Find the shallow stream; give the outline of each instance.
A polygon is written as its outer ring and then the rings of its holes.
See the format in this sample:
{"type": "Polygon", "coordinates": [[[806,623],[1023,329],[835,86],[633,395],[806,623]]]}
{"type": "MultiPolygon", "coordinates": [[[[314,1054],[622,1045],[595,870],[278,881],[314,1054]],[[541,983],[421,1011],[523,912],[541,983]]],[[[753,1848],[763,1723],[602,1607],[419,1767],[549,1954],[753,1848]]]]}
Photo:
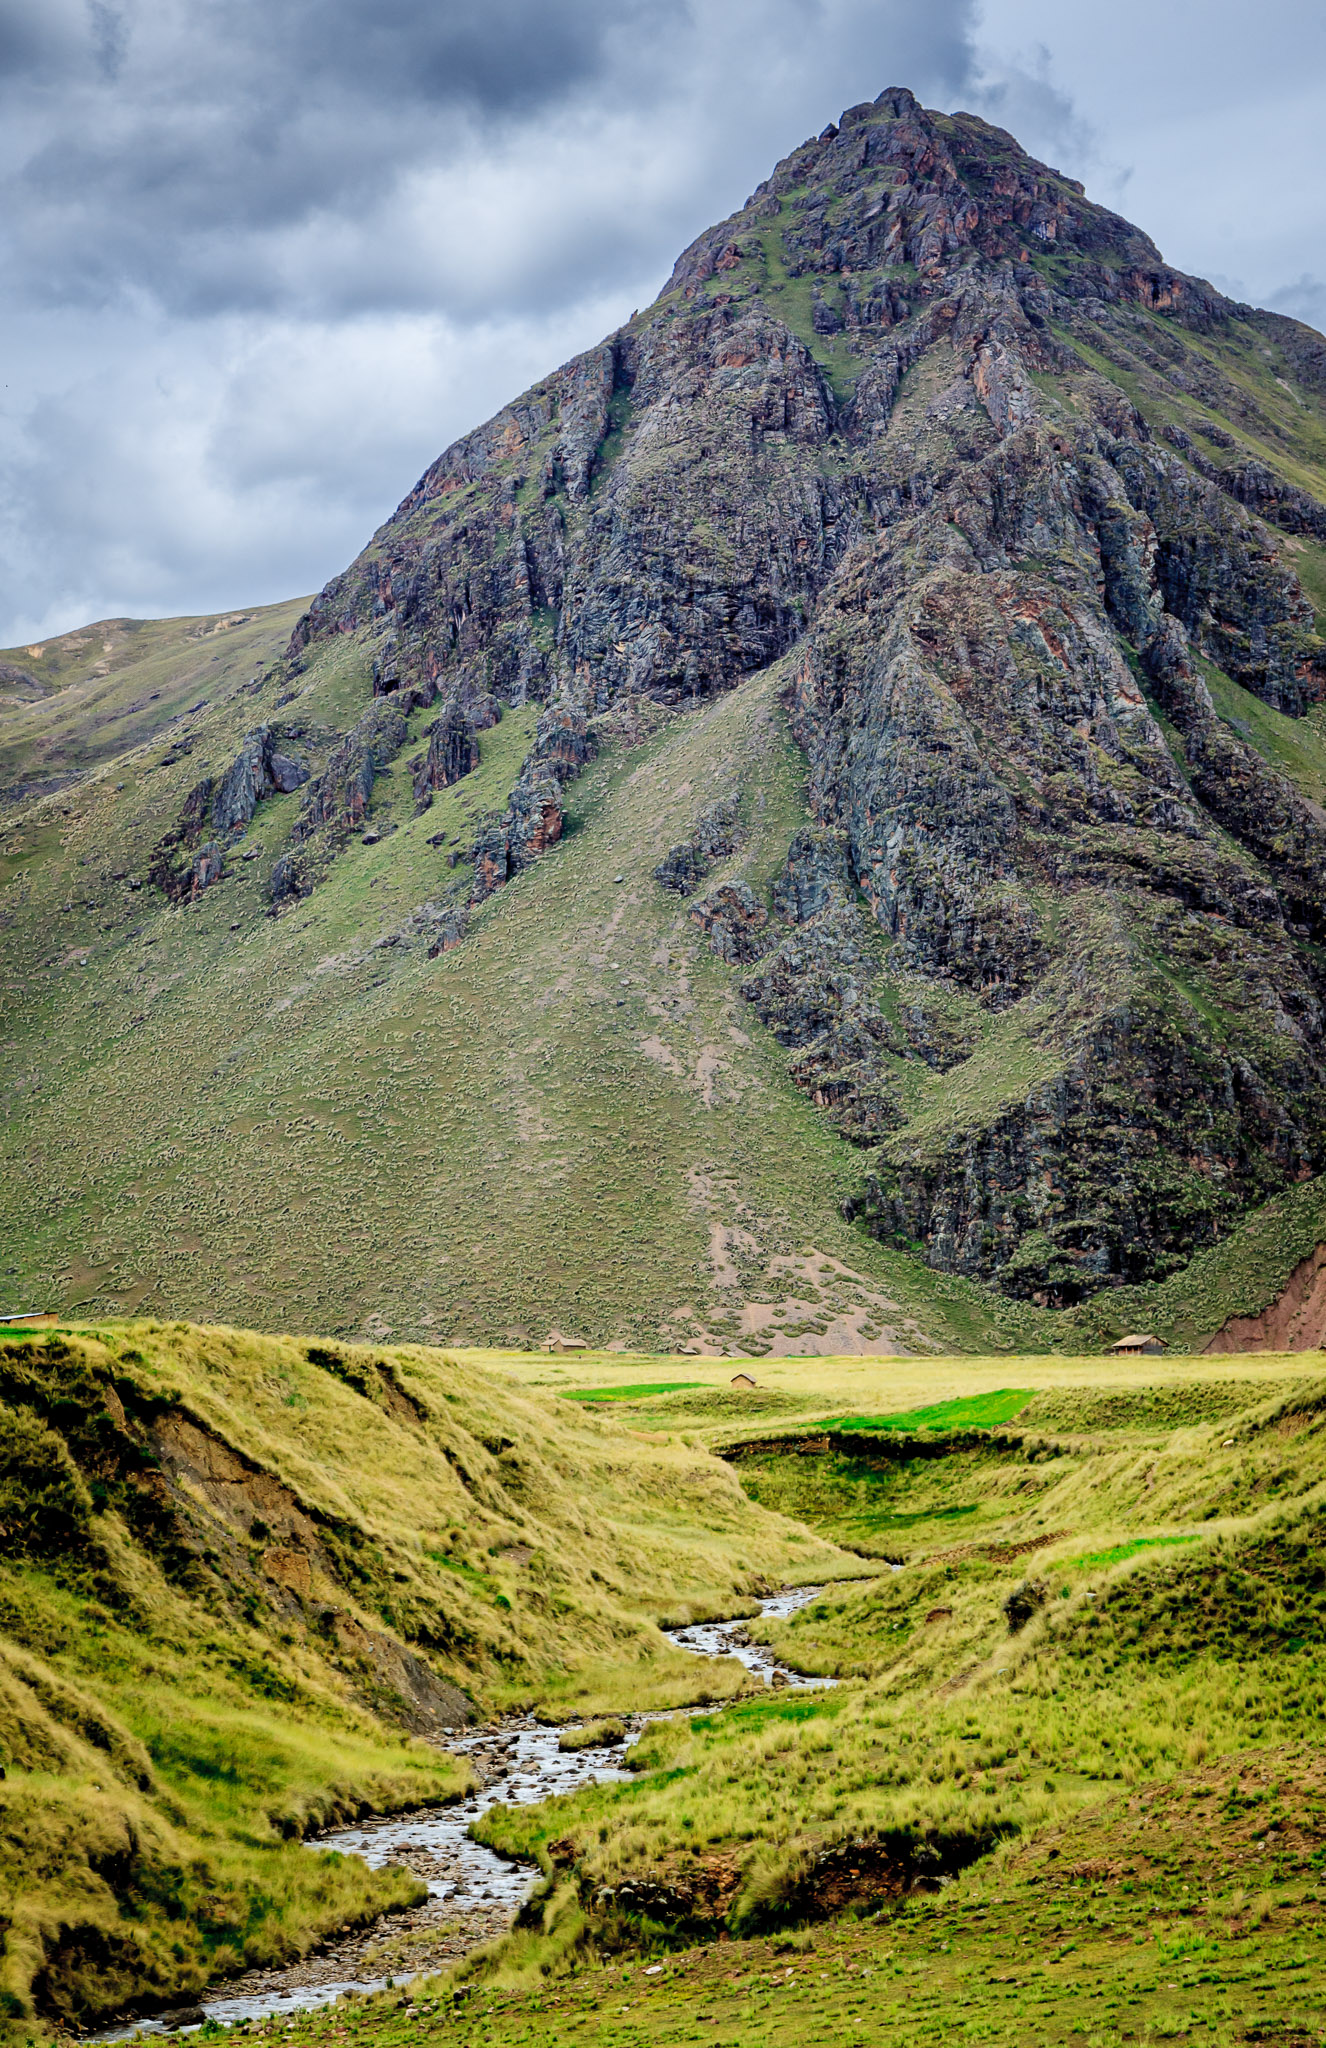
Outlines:
{"type": "MultiPolygon", "coordinates": [[[[347,1992],[370,1993],[442,1965],[504,1931],[539,1879],[538,1866],[507,1860],[469,1837],[470,1826],[494,1804],[530,1804],[592,1784],[625,1780],[621,1757],[656,1715],[623,1716],[629,1730],[624,1744],[564,1752],[558,1747],[562,1729],[527,1721],[502,1723],[454,1737],[448,1748],[471,1759],[481,1783],[460,1801],[371,1819],[312,1838],[308,1847],[358,1855],[373,1869],[394,1861],[412,1869],[427,1886],[428,1900],[419,1907],[383,1917],[367,1930],[348,1929],[299,1963],[251,1972],[208,1991],[191,2007],[105,2029],[87,2038],[108,2044],[142,2034],[180,2031],[208,2019],[228,2025],[325,2005],[347,1992]]],[[[767,1683],[802,1689],[832,1685],[832,1680],[805,1677],[780,1664],[769,1647],[749,1641],[747,1619],[692,1624],[666,1633],[680,1648],[705,1657],[734,1657],[767,1683]]],[[[760,1601],[761,1618],[785,1618],[818,1597],[821,1586],[792,1588],[760,1601]]]]}

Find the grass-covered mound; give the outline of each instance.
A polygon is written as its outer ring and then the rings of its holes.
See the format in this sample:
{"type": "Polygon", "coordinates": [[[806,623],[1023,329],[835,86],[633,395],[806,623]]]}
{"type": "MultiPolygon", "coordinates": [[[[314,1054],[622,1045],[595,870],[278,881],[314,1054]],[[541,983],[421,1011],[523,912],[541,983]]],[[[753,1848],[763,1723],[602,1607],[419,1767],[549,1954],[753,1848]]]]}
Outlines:
{"type": "Polygon", "coordinates": [[[467,1769],[435,1746],[446,1727],[510,1703],[653,1704],[732,1692],[741,1674],[699,1666],[663,1640],[654,1620],[738,1609],[758,1581],[849,1568],[825,1543],[759,1509],[723,1465],[680,1444],[663,1444],[424,1350],[373,1349],[152,1322],[0,1338],[0,2018],[86,2021],[131,1999],[178,1997],[242,1962],[300,1953],[323,1931],[419,1895],[414,1878],[304,1851],[298,1838],[339,1816],[442,1799],[464,1788],[467,1769]]]}
{"type": "Polygon", "coordinates": [[[941,1893],[919,1893],[869,1919],[842,1918],[805,1929],[615,1959],[575,1975],[526,1983],[423,1984],[365,2007],[279,2025],[291,2048],[352,2041],[383,2048],[422,2041],[441,2044],[527,2043],[533,2048],[603,2048],[636,2041],[674,2048],[698,2042],[763,2042],[774,2048],[803,2048],[806,2042],[878,2044],[878,2048],[948,2048],[955,2039],[1012,2048],[1049,2044],[1187,2041],[1311,2048],[1326,2026],[1326,1949],[1320,1907],[1321,1868],[1326,1852],[1326,1788],[1319,1751],[1259,1749],[1116,1791],[1026,1846],[1011,1843],[941,1893]]]}

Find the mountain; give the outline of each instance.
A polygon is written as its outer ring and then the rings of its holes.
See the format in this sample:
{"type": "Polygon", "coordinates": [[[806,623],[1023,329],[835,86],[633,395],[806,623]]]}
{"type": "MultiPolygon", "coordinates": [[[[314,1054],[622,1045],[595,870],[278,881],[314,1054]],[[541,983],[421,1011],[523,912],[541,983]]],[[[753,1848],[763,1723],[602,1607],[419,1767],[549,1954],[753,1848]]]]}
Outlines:
{"type": "Polygon", "coordinates": [[[2,939],[8,991],[4,1220],[8,1293],[104,1313],[141,1308],[422,1339],[529,1342],[553,1324],[604,1344],[756,1351],[1078,1346],[1147,1319],[1190,1344],[1263,1307],[1325,1235],[1326,647],[1326,341],[1301,324],[1238,304],[1166,265],[1148,238],[975,116],[934,114],[893,88],[796,149],[738,212],[690,246],[655,304],[441,455],[359,557],[300,616],[284,653],[171,727],[4,813],[2,939]]]}

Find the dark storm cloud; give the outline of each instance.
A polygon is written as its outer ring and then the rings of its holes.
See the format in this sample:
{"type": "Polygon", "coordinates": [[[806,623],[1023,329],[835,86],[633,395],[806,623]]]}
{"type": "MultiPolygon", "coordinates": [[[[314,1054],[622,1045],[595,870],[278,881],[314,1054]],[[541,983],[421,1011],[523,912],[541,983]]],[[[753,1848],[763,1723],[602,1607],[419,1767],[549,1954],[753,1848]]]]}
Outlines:
{"type": "Polygon", "coordinates": [[[380,204],[402,177],[452,160],[486,133],[568,106],[613,75],[635,97],[653,92],[688,18],[683,0],[362,0],[223,0],[206,8],[153,0],[77,8],[60,0],[11,0],[0,20],[0,117],[32,143],[8,179],[10,262],[21,286],[38,298],[103,301],[120,289],[144,288],[181,310],[279,302],[287,295],[271,251],[246,249],[245,242],[315,221],[332,222],[380,204]]]}
{"type": "MultiPolygon", "coordinates": [[[[426,260],[409,204],[429,176],[537,136],[554,183],[567,134],[578,125],[601,131],[600,194],[582,209],[586,235],[560,233],[523,277],[522,303],[543,299],[553,273],[618,271],[659,232],[648,192],[634,213],[614,155],[622,120],[650,121],[664,109],[704,109],[712,133],[696,139],[678,112],[675,199],[727,159],[751,178],[798,138],[788,125],[800,100],[814,128],[841,102],[901,78],[942,97],[970,76],[972,0],[634,0],[281,0],[219,0],[201,7],[184,0],[5,0],[12,63],[0,84],[0,126],[9,130],[5,252],[12,283],[35,303],[105,304],[121,293],[143,291],[181,315],[248,309],[352,310],[437,304],[438,275],[426,260]],[[301,234],[318,236],[321,261],[300,244],[301,234]]],[[[447,304],[461,316],[484,308],[485,294],[463,281],[447,304]]],[[[476,276],[491,273],[491,251],[480,250],[476,276]]]]}
{"type": "Polygon", "coordinates": [[[34,637],[89,616],[218,608],[314,587],[349,556],[445,442],[648,299],[686,239],[739,202],[775,159],[843,107],[897,78],[944,100],[971,74],[972,0],[617,0],[92,0],[0,0],[0,254],[7,386],[0,397],[0,641],[34,637]]]}

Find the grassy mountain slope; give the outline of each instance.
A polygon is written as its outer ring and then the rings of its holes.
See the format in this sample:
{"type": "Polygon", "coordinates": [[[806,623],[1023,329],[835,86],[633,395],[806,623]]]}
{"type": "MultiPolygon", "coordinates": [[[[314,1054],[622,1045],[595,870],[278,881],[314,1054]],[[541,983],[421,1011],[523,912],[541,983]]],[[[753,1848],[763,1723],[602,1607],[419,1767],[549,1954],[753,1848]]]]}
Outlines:
{"type": "Polygon", "coordinates": [[[143,1321],[81,1332],[0,1336],[0,2020],[94,2018],[131,1998],[178,1998],[240,1963],[302,1953],[323,1932],[418,1896],[411,1876],[304,1853],[297,1838],[341,1815],[436,1801],[464,1789],[469,1768],[436,1746],[445,1728],[510,1705],[642,1704],[730,1693],[741,1674],[699,1667],[659,1636],[655,1621],[741,1607],[753,1583],[861,1568],[822,1541],[751,1504],[727,1469],[675,1440],[661,1442],[424,1350],[369,1349],[143,1321]]]}
{"type": "MultiPolygon", "coordinates": [[[[231,880],[183,908],[140,886],[144,815],[163,832],[201,757],[150,769],[155,748],[118,761],[141,807],[128,813],[107,772],[40,802],[8,827],[5,1149],[1,1298],[14,1308],[49,1299],[68,1312],[178,1311],[428,1340],[540,1339],[551,1326],[651,1350],[696,1344],[730,1352],[1083,1347],[1140,1322],[1186,1344],[1269,1298],[1326,1223],[1315,1183],[1272,1210],[1159,1289],[1133,1290],[1058,1319],[926,1268],[842,1223],[837,1210],[859,1180],[854,1157],[786,1076],[787,1056],[739,997],[688,916],[650,877],[660,849],[735,787],[750,822],[749,838],[719,872],[766,887],[805,808],[773,675],[604,754],[575,785],[565,841],[479,912],[464,943],[431,959],[412,934],[386,945],[439,882],[438,832],[459,843],[511,783],[532,722],[518,710],[483,738],[483,765],[420,816],[379,777],[375,846],[352,844],[298,916],[264,917],[263,890],[299,796],[275,797],[259,811],[231,880]],[[56,935],[36,972],[25,949],[31,933],[56,935]]],[[[353,704],[360,670],[352,645],[323,660],[300,700],[301,714],[330,727],[353,704]]],[[[223,754],[254,714],[245,700],[208,744],[223,754]]],[[[916,1084],[942,1105],[947,1077],[922,1070],[916,1084]]]]}
{"type": "Polygon", "coordinates": [[[248,682],[280,653],[300,608],[297,600],[224,614],[163,620],[111,619],[31,645],[0,650],[0,789],[12,799],[24,790],[71,779],[142,744],[167,726],[248,682]]]}
{"type": "MultiPolygon", "coordinates": [[[[529,739],[534,707],[510,713],[482,739],[483,764],[419,816],[386,774],[376,788],[377,845],[352,843],[298,914],[266,918],[263,891],[298,795],[263,804],[229,880],[183,908],[110,878],[134,861],[144,827],[104,777],[39,804],[21,829],[52,853],[15,871],[9,932],[55,930],[60,951],[8,988],[10,1088],[5,1099],[4,1294],[17,1308],[52,1293],[63,1307],[106,1313],[158,1308],[425,1339],[541,1338],[550,1326],[660,1350],[694,1339],[759,1351],[779,1327],[825,1319],[814,1348],[917,1348],[992,1327],[980,1289],[934,1280],[842,1223],[837,1209],[855,1181],[852,1156],[785,1077],[786,1056],[750,1014],[679,902],[651,880],[659,852],[709,803],[737,790],[750,831],[724,870],[766,887],[803,812],[800,762],[786,735],[774,674],[627,745],[612,746],[575,786],[569,832],[554,854],[489,901],[461,945],[432,959],[412,937],[384,945],[448,872],[437,834],[462,842],[483,809],[503,800],[529,739]],[[87,898],[61,910],[70,872],[93,877],[87,898]]],[[[344,643],[323,659],[298,701],[301,718],[331,724],[358,687],[358,650],[344,643]]],[[[161,830],[200,764],[197,754],[136,785],[161,830]]],[[[235,739],[252,709],[230,711],[235,739]]]]}

